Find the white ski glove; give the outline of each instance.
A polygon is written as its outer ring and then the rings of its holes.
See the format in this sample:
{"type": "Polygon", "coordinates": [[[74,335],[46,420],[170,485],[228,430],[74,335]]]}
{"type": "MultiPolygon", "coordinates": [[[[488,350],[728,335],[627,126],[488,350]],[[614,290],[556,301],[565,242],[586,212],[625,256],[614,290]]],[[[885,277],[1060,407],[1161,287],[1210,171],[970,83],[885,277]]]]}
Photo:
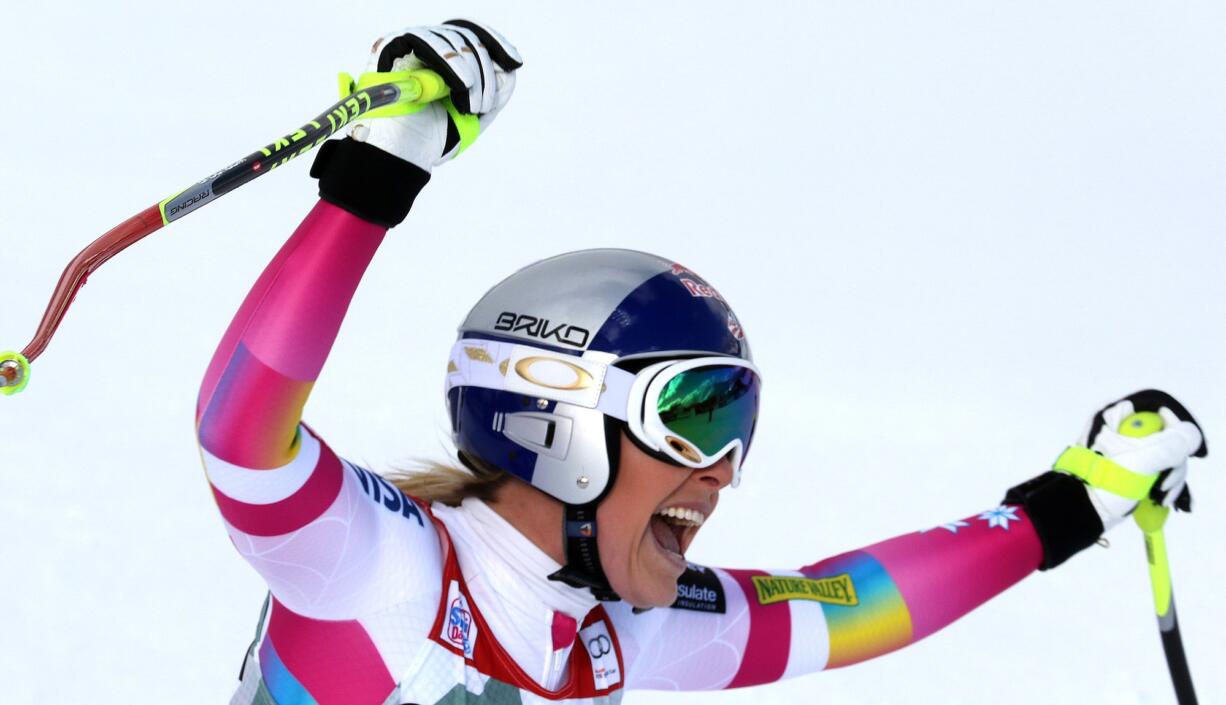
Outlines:
{"type": "Polygon", "coordinates": [[[516,48],[494,30],[468,20],[451,20],[439,26],[410,28],[386,35],[374,43],[367,72],[386,72],[428,68],[440,74],[451,90],[448,99],[427,104],[413,114],[363,119],[352,125],[350,135],[353,139],[376,147],[429,172],[434,166],[454,158],[484,131],[510,99],[515,87],[515,71],[522,66],[522,60],[516,48]]]}
{"type": "Polygon", "coordinates": [[[1143,390],[1116,401],[1096,413],[1076,443],[1060,454],[1051,470],[1008,490],[1002,503],[1021,505],[1031,520],[1044,551],[1040,570],[1052,569],[1099,540],[1102,534],[1135,510],[1141,501],[1154,501],[1188,511],[1192,501],[1185,482],[1187,458],[1208,455],[1200,427],[1188,411],[1170,395],[1157,390],[1143,390]]]}
{"type": "MultiPolygon", "coordinates": [[[[1187,459],[1194,456],[1203,457],[1207,452],[1201,429],[1189,412],[1169,394],[1156,390],[1145,390],[1128,396],[1100,410],[1091,420],[1075,445],[1060,456],[1053,469],[1075,475],[1086,481],[1086,490],[1106,530],[1117,524],[1137,508],[1139,500],[1148,497],[1163,505],[1190,511],[1191,497],[1186,485],[1187,459]],[[1156,412],[1162,419],[1162,430],[1138,437],[1120,432],[1122,425],[1136,412],[1156,412]],[[1086,449],[1109,461],[1104,462],[1089,454],[1086,449]]],[[[1135,419],[1131,422],[1140,427],[1142,422],[1135,419]]]]}

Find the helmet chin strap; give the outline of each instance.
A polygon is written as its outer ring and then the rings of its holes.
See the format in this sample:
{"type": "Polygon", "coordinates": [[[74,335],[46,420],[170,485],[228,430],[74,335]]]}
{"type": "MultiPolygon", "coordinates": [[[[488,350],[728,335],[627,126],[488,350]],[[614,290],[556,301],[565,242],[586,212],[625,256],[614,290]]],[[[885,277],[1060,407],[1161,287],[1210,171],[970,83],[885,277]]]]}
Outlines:
{"type": "Polygon", "coordinates": [[[567,562],[562,568],[547,577],[576,588],[588,588],[599,601],[616,601],[621,599],[609,584],[601,562],[598,549],[597,506],[606,497],[616,481],[620,462],[621,438],[624,432],[624,423],[606,415],[605,420],[606,451],[609,465],[609,479],[604,491],[594,501],[581,505],[565,504],[563,518],[563,543],[567,562]]]}
{"type": "Polygon", "coordinates": [[[599,601],[615,601],[620,599],[610,586],[601,564],[597,544],[597,533],[596,510],[598,501],[583,505],[566,504],[563,519],[563,535],[567,564],[549,576],[550,580],[559,581],[576,588],[588,588],[599,601]]]}

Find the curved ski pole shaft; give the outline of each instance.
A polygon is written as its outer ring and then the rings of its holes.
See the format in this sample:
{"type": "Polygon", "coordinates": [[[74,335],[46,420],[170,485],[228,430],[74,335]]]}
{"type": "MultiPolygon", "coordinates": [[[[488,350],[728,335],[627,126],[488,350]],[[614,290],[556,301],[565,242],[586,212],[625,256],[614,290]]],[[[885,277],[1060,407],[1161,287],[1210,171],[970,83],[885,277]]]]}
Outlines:
{"type": "Polygon", "coordinates": [[[0,394],[10,395],[23,390],[29,380],[30,364],[42,354],[57,330],[76,295],[92,273],[108,260],[143,238],[319,145],[355,119],[373,110],[402,103],[425,103],[445,97],[448,91],[440,76],[428,69],[388,75],[388,82],[342,91],[343,97],[324,112],[297,130],[129,218],[104,234],[80,252],[63,271],[33,338],[20,353],[0,353],[0,394]]]}

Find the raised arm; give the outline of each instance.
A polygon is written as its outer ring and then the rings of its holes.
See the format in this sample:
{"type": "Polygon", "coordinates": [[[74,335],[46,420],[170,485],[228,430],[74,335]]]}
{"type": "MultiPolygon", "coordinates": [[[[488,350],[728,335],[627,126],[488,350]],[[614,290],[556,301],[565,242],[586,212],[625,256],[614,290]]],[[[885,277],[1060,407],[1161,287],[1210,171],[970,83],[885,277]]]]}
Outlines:
{"type": "Polygon", "coordinates": [[[364,599],[363,576],[376,566],[378,542],[394,538],[414,555],[426,554],[424,564],[430,566],[434,535],[416,507],[386,484],[378,494],[401,509],[399,524],[387,521],[368,488],[379,479],[340,460],[311,430],[300,424],[303,407],[338,332],[353,293],[386,232],[386,226],[367,221],[325,200],[317,204],[260,277],[230,326],[206,374],[196,412],[201,452],[214,496],[236,548],[263,576],[278,599],[302,614],[335,617],[353,615],[364,599]]]}
{"type": "Polygon", "coordinates": [[[380,73],[428,65],[446,79],[453,98],[411,114],[381,115],[355,124],[350,138],[324,144],[311,172],[320,182],[320,200],[262,274],[225,334],[205,376],[197,407],[199,443],[213,493],[236,548],[264,577],[278,601],[299,614],[326,619],[348,618],[412,596],[408,592],[436,593],[440,578],[439,549],[434,529],[419,507],[380,477],[340,459],[300,420],[306,400],[335,340],[354,292],[388,229],[404,219],[435,165],[456,156],[507,101],[514,81],[484,65],[496,51],[451,52],[448,42],[495,45],[479,36],[484,30],[460,25],[435,30],[408,30],[383,37],[373,50],[371,71],[358,80],[364,85],[381,81],[380,73]]]}
{"type": "Polygon", "coordinates": [[[282,467],[298,456],[300,442],[299,423],[305,402],[331,348],[356,287],[386,233],[386,227],[362,219],[323,199],[318,203],[258,279],[227,330],[207,370],[197,405],[197,420],[202,450],[219,460],[251,470],[269,470],[282,467]]]}
{"type": "Polygon", "coordinates": [[[1135,394],[1100,411],[1078,444],[1061,456],[1056,469],[1010,490],[1004,504],[981,513],[868,546],[790,571],[769,571],[693,568],[679,582],[677,603],[670,609],[637,614],[622,605],[612,611],[626,662],[628,688],[694,690],[742,687],[852,664],[896,650],[938,631],[1036,570],[1052,568],[1096,541],[1103,531],[1119,523],[1151,491],[1173,505],[1183,493],[1183,464],[1188,456],[1204,452],[1200,430],[1179,404],[1165,394],[1160,401],[1167,430],[1146,438],[1127,438],[1114,431],[1144,401],[1135,394]],[[1121,482],[1132,480],[1139,483],[1129,491],[1121,482]]]}

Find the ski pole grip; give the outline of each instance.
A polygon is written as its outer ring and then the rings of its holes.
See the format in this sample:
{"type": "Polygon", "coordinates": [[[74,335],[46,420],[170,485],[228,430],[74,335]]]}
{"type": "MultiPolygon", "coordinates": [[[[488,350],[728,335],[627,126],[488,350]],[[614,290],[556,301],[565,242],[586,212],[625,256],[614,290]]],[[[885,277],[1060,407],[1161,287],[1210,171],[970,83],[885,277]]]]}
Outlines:
{"type": "Polygon", "coordinates": [[[398,97],[394,102],[366,111],[363,116],[367,118],[388,117],[411,114],[420,110],[428,103],[448,97],[450,89],[442,77],[437,72],[427,69],[416,69],[405,71],[381,72],[368,72],[361,75],[355,80],[347,73],[338,74],[341,99],[368,89],[377,90],[393,85],[398,92],[398,97]]]}
{"type": "MultiPolygon", "coordinates": [[[[1162,431],[1165,427],[1164,421],[1158,413],[1146,411],[1141,411],[1130,415],[1121,422],[1118,432],[1123,436],[1137,438],[1143,437],[1162,431]]],[[[1148,498],[1141,501],[1133,515],[1138,526],[1147,536],[1147,541],[1153,535],[1161,531],[1169,514],[1169,508],[1157,504],[1148,498]]]]}
{"type": "Polygon", "coordinates": [[[439,74],[428,69],[411,70],[409,79],[418,85],[418,96],[411,102],[420,103],[426,103],[441,99],[449,96],[449,88],[439,74]]]}
{"type": "Polygon", "coordinates": [[[1144,437],[1162,431],[1165,426],[1162,417],[1157,413],[1149,411],[1140,411],[1130,415],[1121,422],[1118,432],[1122,436],[1137,438],[1144,437]]]}

